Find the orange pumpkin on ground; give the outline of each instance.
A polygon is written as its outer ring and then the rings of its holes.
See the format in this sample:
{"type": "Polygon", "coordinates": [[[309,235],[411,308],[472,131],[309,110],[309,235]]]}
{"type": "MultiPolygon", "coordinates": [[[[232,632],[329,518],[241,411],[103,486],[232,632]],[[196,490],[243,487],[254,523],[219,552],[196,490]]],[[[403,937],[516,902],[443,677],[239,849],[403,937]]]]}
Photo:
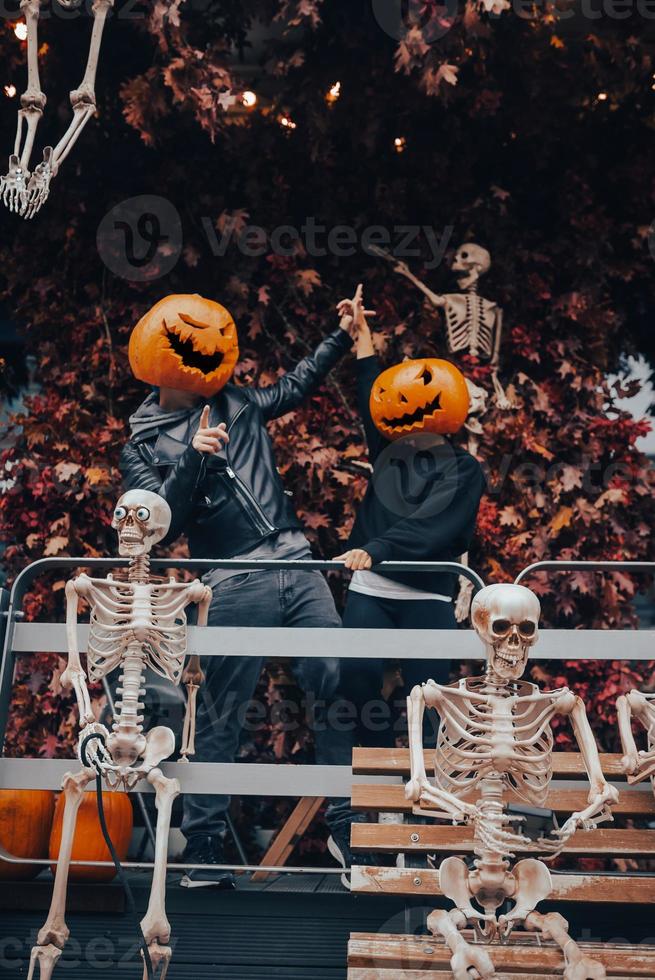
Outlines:
{"type": "MultiPolygon", "coordinates": [[[[115,877],[115,868],[101,868],[75,865],[75,860],[112,861],[111,856],[102,834],[97,807],[96,792],[85,792],[78,811],[77,821],[73,843],[70,876],[71,881],[109,882],[115,877]]],[[[133,810],[129,796],[122,792],[103,792],[104,811],[108,830],[116,851],[121,861],[126,860],[133,829],[133,810]]],[[[58,857],[61,843],[65,797],[61,792],[56,803],[49,848],[49,857],[52,861],[58,857]]],[[[52,865],[53,874],[57,868],[52,865]]]]}
{"type": "Polygon", "coordinates": [[[239,356],[237,329],[231,314],[222,305],[195,294],[173,294],[159,301],[135,326],[130,337],[128,352],[131,368],[136,378],[154,386],[189,391],[209,398],[219,392],[230,379],[239,356]]]}
{"type": "Polygon", "coordinates": [[[374,383],[370,398],[370,409],[372,418],[380,433],[391,440],[416,433],[453,434],[461,428],[469,413],[469,393],[465,378],[456,366],[445,360],[433,358],[408,360],[389,368],[380,374],[374,383]]]}
{"type": "MultiPolygon", "coordinates": [[[[55,804],[55,794],[48,791],[14,790],[2,790],[0,794],[0,842],[5,850],[18,857],[31,858],[46,858],[55,804]]],[[[0,860],[0,880],[27,880],[33,878],[42,870],[43,865],[18,865],[0,860]]]]}

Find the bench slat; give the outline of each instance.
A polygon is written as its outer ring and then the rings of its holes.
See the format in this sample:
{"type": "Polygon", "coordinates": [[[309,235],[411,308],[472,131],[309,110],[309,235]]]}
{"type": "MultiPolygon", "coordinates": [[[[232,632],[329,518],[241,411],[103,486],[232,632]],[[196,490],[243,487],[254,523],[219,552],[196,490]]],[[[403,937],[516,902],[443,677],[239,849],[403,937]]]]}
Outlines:
{"type": "MultiPolygon", "coordinates": [[[[403,785],[355,784],[352,790],[352,805],[355,810],[411,813],[413,804],[405,798],[403,785]]],[[[655,800],[651,791],[621,789],[619,801],[612,809],[615,815],[647,816],[655,815],[655,800]]],[[[567,814],[584,809],[587,805],[587,791],[574,789],[552,789],[549,794],[545,806],[560,814],[567,814]]],[[[514,794],[509,793],[506,798],[510,802],[521,802],[514,794]]]]}
{"type": "MultiPolygon", "coordinates": [[[[353,752],[353,775],[395,775],[408,778],[410,774],[409,748],[368,748],[356,747],[353,752]]],[[[556,778],[584,778],[586,773],[580,753],[576,752],[553,752],[553,773],[556,778]]],[[[603,771],[608,778],[615,779],[625,778],[620,762],[622,755],[603,753],[600,756],[603,771]]],[[[424,752],[426,772],[431,775],[434,773],[434,750],[428,750],[424,752]]]]}
{"type": "MultiPolygon", "coordinates": [[[[574,874],[553,874],[553,891],[551,900],[605,904],[617,903],[624,904],[655,904],[655,876],[574,874]]],[[[439,886],[439,872],[433,869],[420,869],[356,866],[352,868],[351,889],[354,893],[405,896],[425,896],[432,899],[442,895],[439,886]]]]}
{"type": "MultiPolygon", "coordinates": [[[[365,968],[352,968],[348,970],[347,980],[452,980],[452,971],[449,966],[439,969],[426,971],[422,970],[409,970],[365,968]]],[[[507,973],[502,971],[494,973],[494,980],[535,980],[535,975],[540,980],[561,980],[563,974],[550,972],[537,974],[533,973],[515,972],[507,973]]],[[[634,980],[633,977],[612,974],[611,980],[634,980]]]]}
{"type": "MultiPolygon", "coordinates": [[[[439,970],[449,963],[451,952],[444,944],[425,937],[353,933],[348,945],[348,968],[381,970],[439,970]]],[[[513,975],[519,970],[537,977],[550,976],[561,977],[564,969],[564,959],[561,949],[553,944],[539,944],[535,936],[520,936],[514,933],[510,945],[489,947],[489,952],[497,968],[513,975]]],[[[609,977],[655,978],[655,947],[606,944],[580,943],[582,951],[605,965],[609,977]]]]}
{"type": "MultiPolygon", "coordinates": [[[[471,828],[440,824],[399,824],[353,823],[351,830],[351,846],[354,851],[363,851],[431,853],[468,853],[473,851],[474,842],[471,828]],[[411,840],[413,834],[419,840],[411,840]]],[[[566,855],[599,856],[655,857],[655,830],[620,829],[604,827],[594,831],[578,831],[563,850],[566,855]]],[[[515,853],[540,855],[544,852],[537,845],[511,848],[515,853]]]]}

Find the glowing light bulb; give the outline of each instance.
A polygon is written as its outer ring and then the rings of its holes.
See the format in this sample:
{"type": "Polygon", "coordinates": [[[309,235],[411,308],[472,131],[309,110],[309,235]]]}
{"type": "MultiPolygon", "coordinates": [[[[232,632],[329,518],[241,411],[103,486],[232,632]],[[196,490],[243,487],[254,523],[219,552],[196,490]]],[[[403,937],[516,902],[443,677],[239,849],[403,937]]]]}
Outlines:
{"type": "Polygon", "coordinates": [[[14,29],[15,36],[21,41],[26,41],[28,34],[28,30],[27,26],[25,22],[19,22],[15,24],[14,29]]]}
{"type": "Polygon", "coordinates": [[[248,90],[243,93],[242,98],[242,103],[247,109],[253,108],[256,106],[258,99],[257,94],[250,90],[248,90]]]}
{"type": "Polygon", "coordinates": [[[326,102],[329,104],[334,104],[340,98],[341,92],[341,82],[337,81],[329,90],[326,95],[326,102]]]}
{"type": "Polygon", "coordinates": [[[400,154],[406,150],[407,146],[407,139],[403,136],[399,136],[394,139],[394,147],[396,152],[400,154]]]}
{"type": "Polygon", "coordinates": [[[285,115],[282,115],[279,120],[281,126],[290,130],[294,130],[297,128],[297,124],[289,117],[285,115]]]}
{"type": "Polygon", "coordinates": [[[598,95],[598,101],[606,101],[608,98],[608,94],[605,92],[600,92],[598,95]]]}
{"type": "Polygon", "coordinates": [[[4,85],[4,92],[7,97],[10,98],[14,98],[17,92],[16,86],[12,84],[4,85]]]}

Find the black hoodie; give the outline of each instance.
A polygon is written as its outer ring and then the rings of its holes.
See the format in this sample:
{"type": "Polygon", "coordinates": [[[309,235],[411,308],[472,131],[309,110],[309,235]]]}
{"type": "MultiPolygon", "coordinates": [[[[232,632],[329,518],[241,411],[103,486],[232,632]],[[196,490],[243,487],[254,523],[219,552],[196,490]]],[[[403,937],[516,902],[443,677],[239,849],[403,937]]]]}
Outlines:
{"type": "MultiPolygon", "coordinates": [[[[369,404],[372,385],[382,370],[376,356],[357,360],[357,394],[359,410],[364,424],[370,460],[374,468],[365,496],[359,508],[349,540],[349,548],[363,548],[376,564],[383,561],[457,561],[468,550],[474,530],[480,500],[487,486],[481,465],[467,451],[439,438],[423,434],[390,442],[381,435],[372,420],[369,404]]],[[[455,579],[452,574],[384,572],[375,570],[391,579],[431,593],[450,595],[454,593],[455,579]]]]}

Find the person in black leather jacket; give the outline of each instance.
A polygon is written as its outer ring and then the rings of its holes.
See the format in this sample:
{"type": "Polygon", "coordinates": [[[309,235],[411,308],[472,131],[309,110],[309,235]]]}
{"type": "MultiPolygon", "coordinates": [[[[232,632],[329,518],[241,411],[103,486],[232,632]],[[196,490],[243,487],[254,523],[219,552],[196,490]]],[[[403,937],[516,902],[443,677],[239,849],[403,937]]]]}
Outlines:
{"type": "MultiPolygon", "coordinates": [[[[190,392],[163,388],[150,395],[131,419],[132,436],[122,452],[120,466],[126,487],[151,490],[167,498],[173,517],[168,542],[186,532],[192,558],[311,559],[310,547],[279,474],[266,423],[296,409],[316,390],[329,372],[352,347],[352,320],[346,319],[308,356],[270,387],[243,387],[230,383],[208,401],[190,392]]],[[[244,572],[213,570],[203,580],[214,589],[208,624],[226,626],[340,627],[341,622],[325,578],[318,572],[297,570],[244,572]]],[[[256,657],[241,658],[207,657],[205,682],[200,691],[196,737],[196,761],[233,763],[247,709],[260,676],[263,660],[256,657]]],[[[186,858],[190,864],[222,864],[227,796],[186,795],[182,828],[187,838],[186,858]]],[[[339,682],[339,660],[297,659],[293,668],[302,687],[326,713],[339,682]]],[[[341,747],[339,735],[318,722],[315,727],[317,763],[350,765],[350,753],[346,737],[341,747]]],[[[182,880],[188,886],[233,885],[233,877],[221,871],[191,871],[182,880]]]]}

